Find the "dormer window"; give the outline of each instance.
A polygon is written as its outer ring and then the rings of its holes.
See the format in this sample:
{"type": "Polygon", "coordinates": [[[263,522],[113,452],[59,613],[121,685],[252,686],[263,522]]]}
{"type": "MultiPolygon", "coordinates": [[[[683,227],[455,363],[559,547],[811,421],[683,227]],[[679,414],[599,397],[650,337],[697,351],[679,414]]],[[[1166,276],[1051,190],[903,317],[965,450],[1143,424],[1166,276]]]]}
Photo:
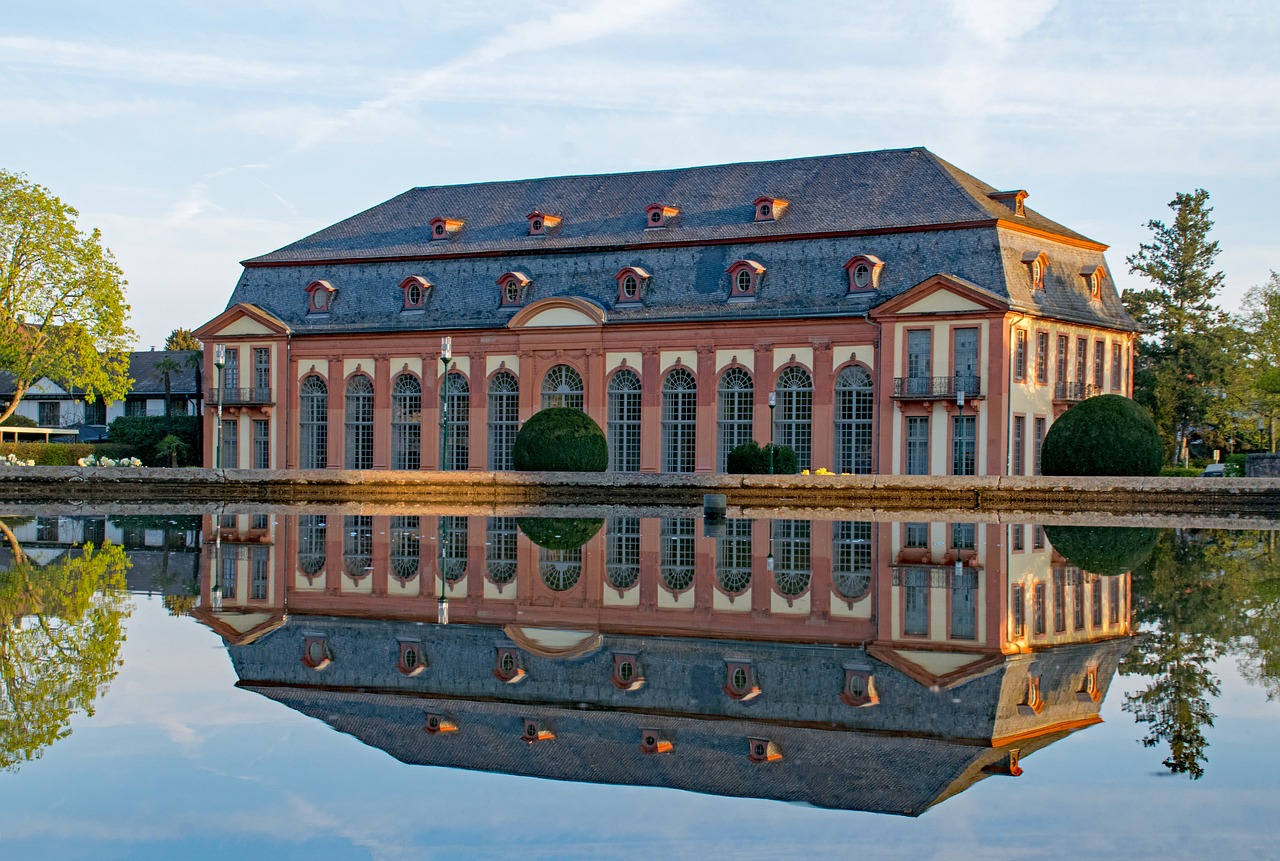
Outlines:
{"type": "Polygon", "coordinates": [[[1028,268],[1031,284],[1033,290],[1042,290],[1045,286],[1045,273],[1049,265],[1048,256],[1043,252],[1029,251],[1024,253],[1022,261],[1028,268]]]}
{"type": "Polygon", "coordinates": [[[520,272],[513,271],[504,274],[496,281],[500,288],[500,303],[505,306],[516,306],[524,304],[525,288],[532,282],[527,276],[520,272]]]}
{"type": "Polygon", "coordinates": [[[540,741],[545,741],[554,740],[556,736],[551,728],[541,720],[526,718],[523,722],[523,732],[520,738],[530,744],[540,741]]]}
{"type": "Polygon", "coordinates": [[[752,260],[740,260],[731,265],[728,270],[730,281],[730,301],[736,300],[741,301],[754,299],[761,279],[766,270],[760,263],[752,260]]]}
{"type": "Polygon", "coordinates": [[[726,660],[726,682],[724,688],[725,693],[732,698],[739,701],[748,701],[762,693],[757,681],[752,662],[743,660],[726,660]]]}
{"type": "Polygon", "coordinates": [[[507,684],[514,684],[524,680],[527,674],[520,664],[519,653],[517,649],[508,647],[497,647],[493,674],[497,679],[507,684]]]}
{"type": "Polygon", "coordinates": [[[762,222],[776,221],[781,218],[789,204],[787,200],[761,196],[754,201],[755,211],[754,222],[762,222]]]}
{"type": "Polygon", "coordinates": [[[779,761],[783,758],[779,746],[771,740],[762,738],[748,738],[748,759],[755,763],[763,763],[779,761]]]}
{"type": "Polygon", "coordinates": [[[329,281],[319,280],[311,283],[306,289],[308,297],[308,314],[329,314],[336,289],[329,281]]]}
{"type": "Polygon", "coordinates": [[[424,724],[423,731],[429,734],[446,733],[456,732],[458,728],[454,721],[439,713],[426,713],[424,717],[424,724]]]}
{"type": "Polygon", "coordinates": [[[1095,264],[1090,264],[1082,268],[1080,274],[1084,282],[1085,287],[1089,296],[1093,300],[1100,300],[1102,284],[1105,274],[1105,270],[1103,266],[1095,264]]]}
{"type": "Polygon", "coordinates": [[[1043,710],[1044,702],[1041,692],[1041,676],[1028,676],[1027,691],[1023,702],[1018,705],[1018,711],[1020,715],[1028,717],[1038,715],[1043,710]]]}
{"type": "Polygon", "coordinates": [[[540,211],[536,210],[526,215],[529,226],[528,235],[533,236],[547,235],[550,231],[559,226],[562,220],[561,217],[544,213],[540,211]]]}
{"type": "Polygon", "coordinates": [[[671,752],[674,748],[673,743],[664,737],[662,733],[656,728],[641,728],[640,750],[644,754],[659,754],[671,752]]]}
{"type": "Polygon", "coordinates": [[[667,227],[679,214],[680,210],[674,207],[657,204],[652,204],[646,208],[646,229],[655,229],[667,227]]]}
{"type": "Polygon", "coordinates": [[[1086,671],[1080,687],[1075,694],[1078,702],[1099,702],[1101,698],[1101,692],[1098,675],[1098,666],[1091,666],[1086,671]]]}
{"type": "Polygon", "coordinates": [[[1030,195],[1024,190],[1019,189],[1015,190],[993,192],[987,195],[1013,212],[1016,217],[1025,217],[1025,210],[1024,201],[1030,195]]]}
{"type": "Polygon", "coordinates": [[[442,217],[435,217],[429,222],[431,238],[432,241],[443,240],[449,239],[461,229],[463,225],[463,221],[459,219],[453,219],[442,217]]]}
{"type": "Polygon", "coordinates": [[[428,291],[432,285],[420,276],[410,276],[402,281],[400,285],[403,301],[402,312],[423,311],[428,291]]]}
{"type": "Polygon", "coordinates": [[[304,666],[314,670],[323,670],[332,663],[333,657],[332,653],[328,646],[325,635],[314,633],[304,633],[304,647],[301,661],[304,666]]]}
{"type": "Polygon", "coordinates": [[[620,690],[633,691],[640,689],[645,684],[645,679],[636,655],[632,653],[615,653],[613,671],[611,678],[612,684],[620,690]]]}
{"type": "Polygon", "coordinates": [[[876,257],[868,255],[857,255],[849,260],[844,266],[849,278],[849,293],[878,289],[878,283],[881,271],[884,265],[883,261],[876,257]]]}
{"type": "Polygon", "coordinates": [[[618,286],[618,303],[635,303],[640,301],[642,284],[650,278],[650,274],[645,270],[638,267],[624,267],[614,276],[618,286]]]}
{"type": "Polygon", "coordinates": [[[397,669],[401,674],[411,677],[419,675],[426,669],[426,660],[420,641],[399,641],[399,659],[397,665],[397,669]]]}
{"type": "Polygon", "coordinates": [[[848,705],[855,707],[865,707],[879,704],[874,677],[869,668],[861,667],[845,667],[844,687],[840,699],[848,705]]]}

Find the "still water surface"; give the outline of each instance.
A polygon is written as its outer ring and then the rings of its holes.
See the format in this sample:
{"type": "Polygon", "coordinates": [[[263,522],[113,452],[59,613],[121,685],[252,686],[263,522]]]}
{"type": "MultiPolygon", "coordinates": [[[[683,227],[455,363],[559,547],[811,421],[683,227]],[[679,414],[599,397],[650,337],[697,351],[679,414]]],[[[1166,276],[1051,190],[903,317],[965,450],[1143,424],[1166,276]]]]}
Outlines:
{"type": "Polygon", "coordinates": [[[7,625],[0,647],[0,849],[4,858],[293,858],[790,857],[815,851],[889,858],[1093,856],[1271,858],[1278,838],[1280,622],[1280,549],[1275,531],[1120,530],[989,523],[745,520],[710,525],[690,516],[557,519],[476,516],[295,514],[264,510],[224,516],[1,516],[0,603],[7,625]]]}

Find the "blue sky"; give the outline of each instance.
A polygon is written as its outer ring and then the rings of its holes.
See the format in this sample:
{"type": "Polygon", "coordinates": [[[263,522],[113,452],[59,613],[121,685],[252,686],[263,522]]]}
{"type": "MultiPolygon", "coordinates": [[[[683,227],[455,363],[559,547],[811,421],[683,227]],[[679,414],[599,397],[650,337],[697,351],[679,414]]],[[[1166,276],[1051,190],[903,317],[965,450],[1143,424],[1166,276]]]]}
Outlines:
{"type": "Polygon", "coordinates": [[[270,0],[148,3],[53,2],[7,8],[0,38],[0,166],[46,185],[82,212],[82,225],[99,227],[125,270],[140,348],[159,344],[174,325],[196,326],[222,310],[244,258],[264,253],[415,186],[589,172],[624,171],[922,145],[997,187],[1028,189],[1030,206],[1112,247],[1107,258],[1122,287],[1138,285],[1124,263],[1176,192],[1204,187],[1211,193],[1228,309],[1280,264],[1274,201],[1280,189],[1280,11],[1267,2],[1055,2],[1051,0],[920,0],[768,3],[716,0],[441,3],[270,0]]]}

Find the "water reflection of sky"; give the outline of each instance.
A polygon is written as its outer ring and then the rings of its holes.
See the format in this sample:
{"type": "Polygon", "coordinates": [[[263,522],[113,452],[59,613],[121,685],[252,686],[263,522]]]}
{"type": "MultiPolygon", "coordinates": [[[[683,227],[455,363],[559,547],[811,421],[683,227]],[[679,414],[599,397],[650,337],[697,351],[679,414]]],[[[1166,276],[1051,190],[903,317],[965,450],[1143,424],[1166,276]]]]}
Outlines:
{"type": "Polygon", "coordinates": [[[124,666],[93,717],[76,717],[73,734],[15,773],[0,775],[0,843],[5,858],[330,858],[625,858],[792,857],[825,851],[841,856],[945,859],[981,857],[1272,858],[1280,835],[1280,751],[1275,742],[1278,705],[1240,678],[1231,659],[1217,664],[1222,680],[1206,776],[1197,782],[1164,774],[1161,751],[1139,745],[1140,730],[1120,708],[1123,693],[1138,686],[1131,677],[1117,676],[1103,706],[1104,724],[1084,729],[1025,759],[1021,778],[988,778],[914,820],[657,789],[568,783],[406,765],[321,723],[235,686],[236,678],[221,639],[189,618],[170,618],[158,599],[138,596],[123,650],[124,666]]]}

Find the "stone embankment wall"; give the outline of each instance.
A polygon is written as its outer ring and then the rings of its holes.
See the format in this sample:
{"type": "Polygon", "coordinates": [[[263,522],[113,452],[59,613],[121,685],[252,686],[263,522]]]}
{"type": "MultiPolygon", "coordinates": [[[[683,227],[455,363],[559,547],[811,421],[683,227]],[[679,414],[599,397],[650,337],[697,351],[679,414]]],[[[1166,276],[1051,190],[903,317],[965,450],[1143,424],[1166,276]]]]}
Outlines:
{"type": "Polygon", "coordinates": [[[1280,479],[1122,478],[895,476],[762,476],[734,475],[342,471],[271,471],[143,468],[7,467],[0,471],[0,503],[92,502],[217,503],[405,503],[487,505],[589,505],[700,506],[705,493],[724,493],[729,504],[742,507],[851,508],[888,511],[944,509],[973,511],[1167,513],[1276,516],[1280,511],[1280,479]]]}
{"type": "Polygon", "coordinates": [[[1251,454],[1246,456],[1245,476],[1253,478],[1280,478],[1280,454],[1251,454]]]}

